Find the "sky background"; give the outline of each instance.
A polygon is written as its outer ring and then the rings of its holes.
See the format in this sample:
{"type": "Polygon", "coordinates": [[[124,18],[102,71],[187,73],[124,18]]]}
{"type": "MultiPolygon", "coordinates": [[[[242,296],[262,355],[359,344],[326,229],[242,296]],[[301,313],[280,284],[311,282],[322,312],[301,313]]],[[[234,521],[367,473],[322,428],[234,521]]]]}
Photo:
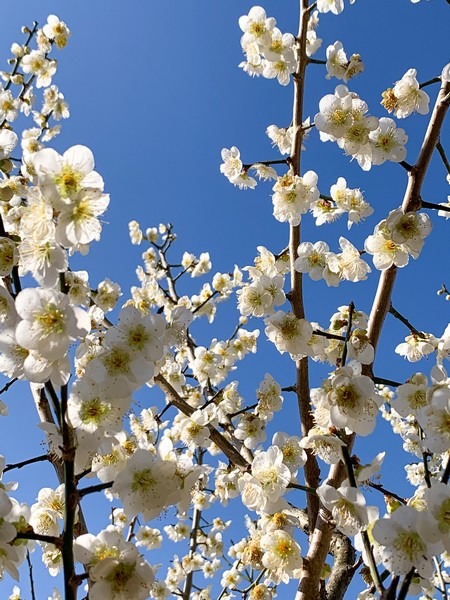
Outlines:
{"type": "MultiPolygon", "coordinates": [[[[185,250],[195,253],[210,251],[214,271],[227,272],[251,264],[260,244],[276,253],[287,245],[288,227],[272,218],[271,185],[262,183],[252,192],[235,189],[219,172],[221,148],[237,145],[245,163],[280,158],[264,132],[268,125],[288,126],[291,120],[292,86],[282,87],[274,80],[250,79],[238,66],[243,57],[237,20],[254,5],[244,0],[92,1],[23,0],[9,5],[0,22],[0,67],[5,69],[12,41],[22,42],[21,25],[44,24],[48,14],[57,14],[73,32],[67,48],[53,54],[60,64],[54,80],[70,104],[71,118],[63,123],[62,133],[50,145],[62,152],[74,144],[85,144],[95,153],[96,167],[105,180],[105,190],[112,196],[100,244],[92,244],[90,254],[73,261],[73,269],[88,269],[93,287],[106,276],[120,283],[126,300],[142,250],[129,244],[128,221],[136,218],[144,228],[170,222],[178,236],[173,259],[180,257],[185,250]]],[[[350,7],[347,0],[343,15],[322,15],[318,32],[324,43],[314,58],[324,58],[326,46],[341,39],[348,56],[357,51],[365,64],[365,73],[348,84],[365,100],[374,116],[389,116],[380,105],[381,93],[412,67],[417,68],[419,82],[435,77],[448,61],[448,4],[443,0],[413,4],[408,0],[359,0],[350,7]]],[[[389,163],[365,173],[333,143],[322,144],[312,130],[303,159],[303,169],[317,171],[320,191],[326,194],[340,175],[345,177],[350,188],[360,188],[376,212],[366,223],[347,230],[346,219],[317,229],[311,216],[304,219],[304,241],[325,240],[335,252],[341,234],[361,249],[365,238],[388,212],[401,204],[407,175],[400,166],[389,163]]],[[[443,281],[450,283],[448,268],[448,222],[432,213],[434,229],[418,261],[399,272],[392,302],[418,328],[440,336],[449,320],[450,304],[435,295],[443,281]]],[[[41,439],[27,388],[16,386],[3,396],[12,416],[0,423],[1,451],[11,463],[42,452],[37,445],[41,439]]],[[[369,312],[379,273],[374,269],[368,281],[358,284],[344,283],[337,289],[305,279],[306,317],[326,327],[338,306],[354,301],[357,308],[369,312]]],[[[288,357],[279,355],[261,336],[259,356],[249,358],[235,374],[249,405],[254,401],[254,390],[268,370],[283,386],[293,384],[294,373],[288,357]]],[[[392,352],[409,332],[389,315],[376,362],[375,375],[403,382],[413,371],[429,371],[434,361],[411,365],[392,352]]],[[[401,445],[387,436],[389,430],[380,422],[380,434],[358,443],[356,450],[366,461],[386,447],[390,450],[381,480],[388,486],[403,476],[397,452],[401,445]]],[[[333,92],[338,80],[326,80],[324,66],[309,66],[304,117],[314,118],[321,96],[333,92]]],[[[262,5],[283,31],[297,33],[297,1],[269,0],[262,5]]],[[[423,198],[432,202],[445,202],[449,191],[442,164],[434,159],[423,189],[423,198]]],[[[49,469],[16,473],[22,484],[15,496],[32,504],[45,474],[49,486],[56,486],[49,469]]],[[[216,326],[196,329],[197,341],[206,346],[213,337],[227,337],[235,326],[235,309],[224,307],[216,326]]],[[[409,135],[407,162],[414,163],[428,118],[415,115],[398,123],[409,135]]],[[[286,409],[273,427],[298,434],[294,398],[286,398],[286,409]]],[[[330,367],[313,367],[313,386],[318,386],[330,367]]],[[[38,595],[44,599],[53,582],[45,582],[38,595]]],[[[432,106],[438,86],[427,87],[432,106]]],[[[203,278],[186,288],[191,292],[209,278],[203,278]]],[[[249,329],[264,326],[256,321],[249,324],[249,329]]],[[[441,141],[449,140],[447,125],[441,141]]]]}

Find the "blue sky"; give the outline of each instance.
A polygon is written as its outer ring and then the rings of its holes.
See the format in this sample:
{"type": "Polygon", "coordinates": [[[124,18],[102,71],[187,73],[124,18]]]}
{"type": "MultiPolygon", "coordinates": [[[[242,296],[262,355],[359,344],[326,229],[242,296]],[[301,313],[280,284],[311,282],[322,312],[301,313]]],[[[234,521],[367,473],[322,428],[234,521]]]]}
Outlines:
{"type": "MultiPolygon", "coordinates": [[[[251,79],[237,67],[242,58],[238,17],[247,13],[253,3],[234,0],[171,0],[167,2],[136,0],[125,4],[116,0],[88,1],[25,0],[10,5],[0,21],[0,68],[5,68],[11,42],[21,40],[20,27],[37,19],[43,25],[48,14],[57,14],[73,31],[67,48],[56,54],[60,64],[54,81],[69,101],[72,116],[53,145],[60,152],[77,143],[91,147],[111,198],[101,243],[92,245],[89,256],[76,259],[73,267],[89,269],[93,286],[106,276],[121,283],[125,298],[129,287],[135,283],[134,269],[140,261],[140,251],[129,244],[128,221],[135,218],[145,227],[171,221],[178,236],[177,251],[210,252],[214,271],[232,271],[234,264],[251,265],[259,244],[277,252],[287,244],[288,227],[272,218],[271,185],[261,183],[255,191],[239,191],[219,173],[221,147],[238,146],[246,163],[278,157],[264,131],[269,124],[290,125],[292,89],[264,79],[251,79]]],[[[347,4],[342,16],[322,15],[318,35],[325,41],[315,57],[323,58],[326,46],[340,39],[348,54],[360,52],[366,72],[348,85],[368,102],[372,115],[388,116],[379,104],[381,91],[394,83],[410,67],[417,68],[419,82],[438,75],[449,58],[447,41],[449,8],[445,0],[432,0],[414,5],[408,0],[358,0],[352,7],[347,4]]],[[[361,188],[376,211],[366,224],[347,230],[345,220],[316,229],[311,218],[305,218],[304,241],[326,240],[334,251],[342,234],[359,247],[378,221],[401,202],[407,174],[394,163],[375,168],[367,175],[332,143],[321,144],[315,131],[311,133],[302,168],[315,170],[319,176],[319,189],[325,194],[340,175],[346,177],[349,186],[361,188]]],[[[440,336],[449,319],[450,304],[435,295],[443,280],[450,284],[449,270],[443,258],[448,254],[448,222],[431,213],[434,229],[419,260],[399,272],[392,303],[418,327],[440,336]]],[[[379,275],[374,270],[368,281],[361,284],[344,283],[336,290],[327,288],[324,282],[305,284],[306,317],[325,326],[338,306],[354,301],[357,307],[368,312],[379,275]]],[[[33,426],[37,418],[25,416],[31,405],[25,389],[6,395],[16,429],[0,422],[3,441],[0,450],[10,463],[41,451],[30,445],[42,438],[33,426]],[[18,431],[27,440],[17,443],[18,431]]],[[[251,404],[253,391],[268,370],[284,385],[289,385],[294,376],[290,362],[261,340],[261,357],[252,357],[238,375],[251,404]]],[[[401,324],[389,318],[375,367],[376,375],[404,381],[414,370],[428,371],[432,362],[412,366],[393,354],[392,348],[409,333],[401,324]]],[[[334,90],[337,80],[326,81],[324,67],[313,65],[308,69],[305,115],[314,118],[320,97],[334,90]]],[[[263,4],[269,15],[275,17],[281,30],[297,33],[297,2],[271,0],[263,4]]],[[[449,192],[442,165],[435,159],[424,187],[424,200],[443,203],[449,192]]],[[[398,124],[409,133],[407,161],[414,163],[427,119],[416,115],[398,124]]],[[[229,334],[233,310],[224,308],[226,317],[214,328],[198,329],[199,342],[206,344],[213,337],[229,334]]],[[[381,450],[386,441],[374,438],[360,446],[367,459],[381,450]]],[[[30,467],[23,494],[29,502],[35,500],[37,486],[30,467]]],[[[277,426],[295,433],[291,408],[277,426]]],[[[386,469],[386,481],[394,481],[398,476],[386,469]]],[[[426,88],[433,101],[438,86],[426,88]]],[[[249,327],[264,327],[256,322],[249,327]]]]}

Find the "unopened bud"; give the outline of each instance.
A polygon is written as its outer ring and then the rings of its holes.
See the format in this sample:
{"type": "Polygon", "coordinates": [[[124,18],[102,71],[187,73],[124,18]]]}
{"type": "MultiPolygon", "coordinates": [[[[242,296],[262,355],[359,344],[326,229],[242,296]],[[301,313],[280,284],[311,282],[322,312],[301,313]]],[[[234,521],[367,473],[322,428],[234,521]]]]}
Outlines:
{"type": "Polygon", "coordinates": [[[9,173],[11,172],[13,168],[13,164],[11,160],[7,159],[4,159],[0,160],[0,170],[4,173],[9,173]]]}
{"type": "Polygon", "coordinates": [[[11,77],[11,80],[14,85],[22,85],[24,81],[24,78],[22,74],[21,73],[17,73],[11,77]]]}

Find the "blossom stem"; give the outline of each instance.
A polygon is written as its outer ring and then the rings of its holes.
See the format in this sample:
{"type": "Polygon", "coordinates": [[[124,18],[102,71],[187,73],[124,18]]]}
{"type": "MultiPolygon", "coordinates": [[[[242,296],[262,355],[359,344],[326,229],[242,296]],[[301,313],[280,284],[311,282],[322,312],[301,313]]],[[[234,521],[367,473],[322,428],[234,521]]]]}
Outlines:
{"type": "Polygon", "coordinates": [[[388,490],[383,486],[381,484],[377,484],[373,482],[370,481],[366,484],[370,487],[382,493],[386,496],[390,496],[398,501],[402,504],[407,504],[407,499],[403,498],[395,493],[388,490]]]}
{"type": "MultiPolygon", "coordinates": [[[[306,68],[308,64],[308,58],[306,52],[306,41],[309,17],[312,5],[308,7],[308,0],[300,0],[299,28],[295,46],[297,62],[297,68],[293,77],[294,89],[292,124],[293,135],[290,154],[292,175],[300,176],[301,170],[301,163],[302,141],[304,136],[303,123],[303,111],[306,68]]],[[[290,225],[289,248],[291,279],[291,289],[290,300],[294,314],[299,319],[305,318],[302,273],[295,270],[294,265],[297,255],[297,250],[301,240],[300,225],[290,225]]],[[[296,362],[296,385],[302,433],[304,437],[314,425],[310,407],[309,368],[308,357],[304,358],[296,362]]],[[[320,473],[316,457],[308,450],[306,463],[304,468],[306,485],[314,489],[318,488],[320,473]]],[[[310,531],[313,531],[319,508],[319,499],[315,496],[307,495],[307,507],[310,531]]],[[[311,589],[317,589],[318,585],[311,580],[311,589]]]]}
{"type": "Polygon", "coordinates": [[[310,487],[295,483],[289,483],[287,487],[289,488],[298,489],[307,492],[308,494],[312,494],[316,496],[317,496],[317,493],[315,489],[310,487]]]}
{"type": "Polygon", "coordinates": [[[17,380],[18,382],[18,377],[11,379],[4,387],[0,389],[0,395],[7,391],[17,380]]]}
{"type": "Polygon", "coordinates": [[[62,547],[62,541],[61,537],[52,536],[48,535],[40,534],[32,532],[17,532],[15,539],[32,540],[55,545],[58,549],[62,547]]]}
{"type": "MultiPolygon", "coordinates": [[[[361,536],[366,554],[371,576],[377,590],[381,595],[384,591],[384,587],[377,568],[373,554],[369,538],[366,530],[361,530],[361,536]]],[[[345,444],[341,449],[343,461],[346,468],[350,486],[357,489],[358,487],[354,472],[353,466],[350,454],[347,446],[345,444]]]]}
{"type": "Polygon", "coordinates": [[[413,168],[412,165],[411,165],[405,161],[399,161],[398,164],[403,167],[406,171],[411,172],[413,168]]]}
{"type": "MultiPolygon", "coordinates": [[[[11,72],[9,81],[8,81],[3,89],[8,90],[11,85],[12,79],[11,79],[17,72],[23,57],[24,56],[20,56],[16,58],[14,66],[12,72],[11,72]]],[[[38,22],[34,20],[32,30],[28,29],[28,36],[25,42],[24,46],[27,48],[33,37],[37,31],[38,26],[38,22]]]]}
{"type": "Polygon", "coordinates": [[[239,415],[249,411],[252,410],[258,406],[258,403],[257,403],[248,406],[234,413],[229,414],[228,416],[231,418],[233,418],[239,415]]]}
{"type": "Polygon", "coordinates": [[[397,387],[401,385],[401,383],[388,379],[377,377],[373,377],[373,380],[375,384],[385,385],[393,387],[397,387]]]}
{"type": "Polygon", "coordinates": [[[324,337],[328,339],[333,339],[341,341],[345,341],[345,337],[340,335],[332,334],[328,332],[320,330],[313,330],[313,335],[318,335],[324,337]]]}
{"type": "Polygon", "coordinates": [[[405,600],[407,596],[409,588],[413,578],[415,571],[413,567],[407,574],[406,574],[399,592],[397,600],[405,600]]]}
{"type": "Polygon", "coordinates": [[[419,85],[419,89],[422,89],[427,86],[435,83],[439,83],[441,82],[441,78],[438,76],[433,78],[432,78],[420,84],[419,85]]]}
{"type": "Polygon", "coordinates": [[[193,310],[192,309],[192,314],[194,314],[197,312],[206,305],[209,301],[220,293],[218,290],[214,290],[212,294],[207,298],[199,305],[193,310]]]}
{"type": "MultiPolygon", "coordinates": [[[[210,434],[210,438],[222,451],[233,464],[243,470],[247,470],[249,467],[249,463],[229,441],[209,423],[208,427],[210,434]]],[[[165,393],[170,404],[172,404],[186,416],[191,416],[195,409],[188,404],[177,392],[169,382],[160,374],[155,377],[155,380],[164,392],[165,393]]]]}
{"type": "Polygon", "coordinates": [[[74,581],[75,573],[75,567],[73,545],[75,518],[79,497],[76,490],[75,471],[75,447],[73,437],[73,432],[67,420],[68,394],[68,388],[67,384],[61,387],[61,414],[62,450],[64,465],[64,525],[62,547],[62,553],[64,577],[65,600],[76,600],[78,584],[74,581]]]}
{"type": "Polygon", "coordinates": [[[410,331],[413,335],[423,338],[424,334],[420,332],[404,317],[393,307],[392,302],[389,309],[389,311],[392,315],[403,323],[410,331]]]}
{"type": "Polygon", "coordinates": [[[243,169],[247,171],[249,169],[255,164],[258,164],[268,166],[278,164],[289,164],[289,159],[276,159],[274,160],[260,161],[253,163],[243,164],[243,169]]]}
{"type": "Polygon", "coordinates": [[[28,568],[30,583],[31,598],[32,600],[36,600],[34,581],[33,572],[33,566],[30,558],[30,554],[28,550],[27,549],[26,561],[27,559],[28,568]]]}
{"type": "Polygon", "coordinates": [[[295,386],[288,386],[281,388],[282,393],[283,392],[292,392],[296,393],[297,391],[295,386]]]}
{"type": "Polygon", "coordinates": [[[340,366],[345,366],[347,355],[347,346],[349,342],[351,335],[352,322],[354,309],[355,307],[352,301],[348,306],[349,315],[345,338],[344,341],[344,345],[340,362],[340,366]]]}
{"type": "Polygon", "coordinates": [[[52,383],[49,381],[45,383],[45,389],[50,397],[51,403],[53,407],[54,412],[56,416],[56,419],[60,427],[62,422],[61,413],[61,409],[60,402],[52,383]]]}
{"type": "Polygon", "coordinates": [[[443,474],[441,478],[442,483],[447,484],[450,478],[450,457],[449,457],[443,474]]]}
{"type": "MultiPolygon", "coordinates": [[[[200,528],[200,523],[202,515],[202,511],[198,508],[194,508],[193,513],[189,544],[189,557],[192,558],[196,552],[197,546],[198,533],[200,528]]],[[[183,594],[182,596],[183,600],[189,600],[191,594],[193,583],[194,570],[192,568],[187,574],[183,590],[183,594]]],[[[203,462],[203,457],[206,451],[200,448],[198,452],[198,458],[197,462],[200,466],[203,462]]],[[[202,485],[200,489],[202,489],[202,485]]]]}
{"type": "Polygon", "coordinates": [[[325,65],[327,61],[318,59],[310,58],[309,57],[308,62],[312,64],[316,64],[325,65]]]}
{"type": "Polygon", "coordinates": [[[448,206],[432,203],[422,200],[422,207],[437,210],[441,210],[446,212],[450,212],[450,207],[448,206]]]}
{"type": "Polygon", "coordinates": [[[20,469],[25,466],[38,462],[46,461],[50,460],[48,454],[44,454],[39,456],[28,459],[18,463],[11,464],[7,464],[4,469],[3,472],[4,473],[10,470],[15,469],[20,469]]]}
{"type": "Polygon", "coordinates": [[[80,499],[81,498],[87,495],[108,489],[112,487],[114,482],[110,481],[111,482],[107,482],[94,485],[84,488],[80,489],[76,492],[80,499]]]}
{"type": "MultiPolygon", "coordinates": [[[[431,476],[429,468],[428,460],[429,454],[426,452],[422,452],[422,455],[424,467],[424,477],[426,484],[428,488],[431,488],[431,476]]],[[[421,438],[424,439],[424,434],[422,430],[421,433],[421,438]]]]}
{"type": "Polygon", "coordinates": [[[439,139],[437,143],[436,144],[436,149],[438,152],[446,168],[448,173],[450,174],[450,164],[449,160],[448,160],[444,149],[439,139]]]}

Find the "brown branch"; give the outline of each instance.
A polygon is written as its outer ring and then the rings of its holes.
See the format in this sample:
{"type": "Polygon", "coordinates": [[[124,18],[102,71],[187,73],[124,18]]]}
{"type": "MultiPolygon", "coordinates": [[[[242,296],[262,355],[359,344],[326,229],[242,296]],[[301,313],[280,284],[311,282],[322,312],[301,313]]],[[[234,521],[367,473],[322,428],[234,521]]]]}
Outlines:
{"type": "MultiPolygon", "coordinates": [[[[214,442],[234,465],[245,471],[249,469],[249,463],[240,453],[226,437],[209,424],[208,427],[210,435],[210,439],[214,442]]],[[[166,395],[169,403],[173,405],[184,414],[189,417],[195,412],[195,409],[191,406],[182,398],[168,381],[160,374],[155,377],[155,382],[159,385],[166,395]]]]}
{"type": "MultiPolygon", "coordinates": [[[[450,102],[450,82],[443,82],[433,109],[416,164],[412,168],[408,173],[408,182],[401,207],[404,213],[418,211],[421,207],[421,188],[434,150],[438,144],[440,131],[450,102]]],[[[397,271],[397,267],[393,266],[381,273],[376,294],[369,319],[368,330],[368,338],[375,350],[377,346],[386,315],[391,305],[391,298],[397,271]]],[[[370,368],[365,370],[370,372],[370,368]]]]}
{"type": "Polygon", "coordinates": [[[19,462],[20,463],[7,464],[4,469],[3,472],[4,473],[13,469],[20,469],[27,465],[32,464],[39,462],[45,461],[49,461],[50,459],[48,454],[44,454],[39,456],[19,462]]]}
{"type": "MultiPolygon", "coordinates": [[[[292,127],[293,136],[290,154],[291,160],[291,172],[293,176],[299,176],[301,172],[301,151],[304,134],[303,125],[303,109],[306,68],[308,63],[308,58],[306,54],[306,40],[310,10],[308,6],[308,0],[300,0],[299,28],[295,48],[297,60],[297,69],[293,76],[294,88],[292,127]]],[[[297,255],[297,250],[301,240],[300,225],[290,225],[289,249],[291,281],[291,292],[289,297],[294,315],[299,319],[305,318],[302,273],[295,270],[294,265],[297,255]]],[[[309,373],[308,357],[296,361],[296,386],[301,426],[302,437],[306,436],[314,424],[310,404],[309,373]]],[[[307,449],[307,460],[304,467],[305,483],[308,487],[315,489],[319,486],[320,470],[316,458],[311,451],[307,449]]],[[[319,508],[319,500],[316,496],[308,495],[307,504],[310,531],[313,531],[319,508]]]]}
{"type": "Polygon", "coordinates": [[[349,538],[338,531],[335,531],[330,546],[330,551],[334,557],[331,573],[326,585],[326,597],[335,600],[343,600],[348,587],[355,573],[358,564],[356,561],[356,552],[349,538]]]}

